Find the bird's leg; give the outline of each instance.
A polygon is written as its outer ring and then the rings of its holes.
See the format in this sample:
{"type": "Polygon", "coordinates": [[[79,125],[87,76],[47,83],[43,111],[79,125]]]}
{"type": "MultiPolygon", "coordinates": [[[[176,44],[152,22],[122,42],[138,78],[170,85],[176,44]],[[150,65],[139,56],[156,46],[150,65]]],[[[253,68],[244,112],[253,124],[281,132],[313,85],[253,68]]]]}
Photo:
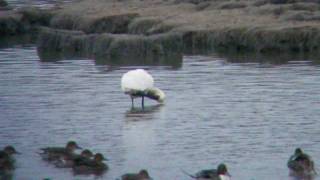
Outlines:
{"type": "Polygon", "coordinates": [[[131,97],[132,104],[132,108],[134,108],[134,100],[133,96],[129,96],[131,97]]]}
{"type": "Polygon", "coordinates": [[[144,109],[144,96],[142,96],[142,109],[144,109]]]}

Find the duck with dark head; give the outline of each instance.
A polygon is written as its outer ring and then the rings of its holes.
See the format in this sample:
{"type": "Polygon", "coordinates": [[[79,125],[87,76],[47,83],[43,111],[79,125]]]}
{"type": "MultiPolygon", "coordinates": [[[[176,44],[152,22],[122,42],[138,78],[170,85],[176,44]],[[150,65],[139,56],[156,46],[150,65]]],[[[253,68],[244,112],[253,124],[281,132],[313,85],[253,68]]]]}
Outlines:
{"type": "Polygon", "coordinates": [[[152,180],[152,179],[149,175],[148,171],[144,169],[143,169],[138,172],[140,173],[128,173],[121,176],[121,180],[152,180]]]}
{"type": "Polygon", "coordinates": [[[69,141],[66,145],[65,147],[48,147],[40,149],[43,151],[40,154],[43,159],[47,161],[54,161],[59,160],[62,158],[68,158],[74,156],[74,151],[77,149],[81,149],[75,141],[69,141]]]}
{"type": "Polygon", "coordinates": [[[15,160],[13,156],[15,154],[21,154],[17,152],[13,146],[7,146],[2,149],[4,150],[0,150],[0,179],[4,179],[10,176],[12,172],[15,168],[15,160]]]}
{"type": "Polygon", "coordinates": [[[222,163],[218,165],[217,169],[210,169],[202,170],[198,172],[194,175],[192,175],[186,172],[185,173],[189,176],[197,180],[231,180],[231,177],[229,173],[226,165],[222,163]]]}
{"type": "Polygon", "coordinates": [[[296,148],[294,153],[289,159],[287,163],[287,165],[290,171],[289,175],[290,177],[294,177],[296,179],[310,180],[314,179],[317,174],[316,170],[315,172],[314,162],[311,157],[307,154],[303,152],[301,148],[296,148]]]}
{"type": "Polygon", "coordinates": [[[93,158],[94,159],[86,158],[78,158],[74,160],[73,170],[75,174],[95,174],[99,175],[103,173],[108,170],[108,166],[103,161],[107,159],[100,153],[96,153],[93,158]]]}
{"type": "Polygon", "coordinates": [[[53,162],[56,167],[61,168],[72,168],[75,164],[75,162],[81,161],[85,161],[89,160],[93,157],[93,153],[88,149],[86,149],[82,151],[81,154],[74,154],[70,156],[64,156],[60,159],[56,161],[53,162]]]}

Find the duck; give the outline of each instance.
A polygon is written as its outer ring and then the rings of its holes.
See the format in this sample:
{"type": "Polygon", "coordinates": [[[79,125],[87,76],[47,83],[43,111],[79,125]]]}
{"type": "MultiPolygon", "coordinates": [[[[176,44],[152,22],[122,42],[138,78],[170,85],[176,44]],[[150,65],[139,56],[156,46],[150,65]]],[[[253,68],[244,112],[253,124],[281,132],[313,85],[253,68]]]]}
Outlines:
{"type": "Polygon", "coordinates": [[[149,175],[148,171],[144,169],[143,169],[138,172],[140,173],[128,173],[121,176],[121,180],[152,180],[152,179],[149,175]]]}
{"type": "Polygon", "coordinates": [[[287,167],[288,167],[290,171],[289,176],[291,176],[304,179],[310,179],[317,174],[314,167],[314,162],[311,157],[307,154],[303,152],[301,148],[296,148],[293,155],[291,156],[290,157],[287,163],[287,167]]]}
{"type": "Polygon", "coordinates": [[[153,78],[146,70],[142,69],[134,69],[136,70],[131,70],[122,75],[121,82],[121,88],[124,93],[129,95],[131,99],[131,104],[133,108],[134,106],[134,98],[142,97],[142,100],[141,102],[142,108],[144,108],[144,97],[147,97],[153,100],[155,100],[159,102],[159,103],[163,103],[165,98],[165,93],[160,89],[156,87],[154,87],[154,80],[153,78]]]}
{"type": "Polygon", "coordinates": [[[10,156],[10,155],[6,153],[6,152],[2,150],[1,152],[0,150],[0,172],[4,172],[5,171],[14,169],[14,162],[10,156]]]}
{"type": "Polygon", "coordinates": [[[49,161],[54,161],[58,160],[62,158],[70,158],[74,155],[74,151],[77,149],[81,149],[81,147],[74,141],[69,141],[66,145],[65,147],[48,147],[40,149],[43,151],[40,154],[44,160],[49,161]]]}
{"type": "Polygon", "coordinates": [[[10,155],[16,154],[20,154],[20,152],[16,151],[16,150],[13,146],[9,145],[7,147],[6,145],[3,149],[3,151],[10,155]]]}
{"type": "Polygon", "coordinates": [[[4,175],[10,173],[14,168],[15,170],[15,159],[11,156],[15,154],[19,154],[21,153],[17,152],[13,146],[7,146],[3,148],[4,149],[0,151],[0,175],[4,175]]]}
{"type": "Polygon", "coordinates": [[[73,170],[75,174],[100,174],[108,170],[108,165],[103,162],[103,161],[107,159],[100,153],[96,153],[93,158],[94,159],[82,158],[78,158],[74,160],[73,170]]]}
{"type": "Polygon", "coordinates": [[[9,159],[4,159],[6,160],[1,159],[3,158],[1,151],[0,153],[0,179],[3,180],[1,179],[5,180],[7,179],[9,180],[14,179],[13,176],[14,168],[15,170],[14,162],[9,159]]]}
{"type": "Polygon", "coordinates": [[[80,157],[87,158],[89,159],[93,157],[94,156],[92,152],[88,149],[86,149],[82,151],[80,155],[80,157]]]}
{"type": "Polygon", "coordinates": [[[227,169],[227,166],[223,163],[222,163],[218,165],[217,169],[210,169],[202,170],[198,172],[194,175],[186,174],[195,179],[200,180],[206,180],[204,179],[211,180],[231,180],[231,177],[227,169]]]}
{"type": "Polygon", "coordinates": [[[81,154],[75,154],[68,156],[62,156],[59,160],[55,161],[54,160],[54,165],[59,168],[70,168],[74,166],[75,162],[75,161],[88,160],[92,158],[93,157],[93,153],[88,149],[86,149],[82,151],[81,154]]]}

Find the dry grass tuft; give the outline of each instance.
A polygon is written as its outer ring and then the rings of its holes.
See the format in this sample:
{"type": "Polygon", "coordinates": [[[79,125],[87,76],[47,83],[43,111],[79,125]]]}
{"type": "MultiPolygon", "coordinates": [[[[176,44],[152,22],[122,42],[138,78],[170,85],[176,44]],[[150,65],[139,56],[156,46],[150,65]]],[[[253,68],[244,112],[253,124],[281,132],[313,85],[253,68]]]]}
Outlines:
{"type": "Polygon", "coordinates": [[[58,29],[62,29],[71,30],[80,29],[80,27],[79,22],[83,21],[82,17],[80,16],[80,12],[78,13],[72,13],[74,14],[68,13],[61,13],[57,14],[51,19],[50,23],[50,27],[56,28],[58,29]]]}
{"type": "Polygon", "coordinates": [[[318,3],[294,3],[293,5],[292,3],[291,10],[302,11],[316,11],[320,10],[320,7],[318,3]]]}
{"type": "Polygon", "coordinates": [[[29,7],[28,8],[24,8],[19,10],[19,14],[23,15],[22,16],[21,21],[24,23],[28,23],[31,25],[38,25],[47,26],[49,25],[51,20],[54,15],[54,12],[49,10],[43,10],[35,8],[29,7]]]}
{"type": "Polygon", "coordinates": [[[257,6],[258,7],[268,4],[269,1],[267,0],[258,0],[253,2],[253,6],[257,6]]]}
{"type": "Polygon", "coordinates": [[[293,12],[284,17],[286,20],[297,21],[319,21],[320,19],[320,12],[315,12],[315,13],[313,12],[305,11],[302,11],[298,12],[293,12]]]}
{"type": "Polygon", "coordinates": [[[274,4],[283,4],[292,3],[295,1],[293,0],[269,0],[269,3],[274,4]]]}
{"type": "Polygon", "coordinates": [[[162,23],[163,22],[159,19],[153,18],[147,18],[143,17],[145,18],[137,18],[132,21],[128,26],[128,33],[133,34],[150,34],[150,31],[156,26],[162,23]]]}
{"type": "Polygon", "coordinates": [[[225,10],[230,9],[238,9],[247,7],[247,5],[245,3],[241,2],[226,2],[228,3],[224,3],[219,6],[219,9],[227,9],[225,10]]]}
{"type": "Polygon", "coordinates": [[[98,18],[91,20],[88,21],[88,23],[81,27],[86,33],[113,33],[117,34],[126,33],[128,32],[128,26],[131,21],[137,17],[138,17],[138,13],[129,13],[127,14],[123,14],[110,16],[98,18]]]}

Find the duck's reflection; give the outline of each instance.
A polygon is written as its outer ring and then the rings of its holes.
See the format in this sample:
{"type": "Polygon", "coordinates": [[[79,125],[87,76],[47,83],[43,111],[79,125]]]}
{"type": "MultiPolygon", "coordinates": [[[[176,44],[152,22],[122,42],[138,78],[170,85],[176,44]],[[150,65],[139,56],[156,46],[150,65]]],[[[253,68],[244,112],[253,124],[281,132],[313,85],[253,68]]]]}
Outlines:
{"type": "Polygon", "coordinates": [[[3,180],[1,179],[6,180],[13,180],[14,174],[14,172],[10,171],[10,172],[5,170],[1,170],[0,173],[0,179],[3,180]]]}

